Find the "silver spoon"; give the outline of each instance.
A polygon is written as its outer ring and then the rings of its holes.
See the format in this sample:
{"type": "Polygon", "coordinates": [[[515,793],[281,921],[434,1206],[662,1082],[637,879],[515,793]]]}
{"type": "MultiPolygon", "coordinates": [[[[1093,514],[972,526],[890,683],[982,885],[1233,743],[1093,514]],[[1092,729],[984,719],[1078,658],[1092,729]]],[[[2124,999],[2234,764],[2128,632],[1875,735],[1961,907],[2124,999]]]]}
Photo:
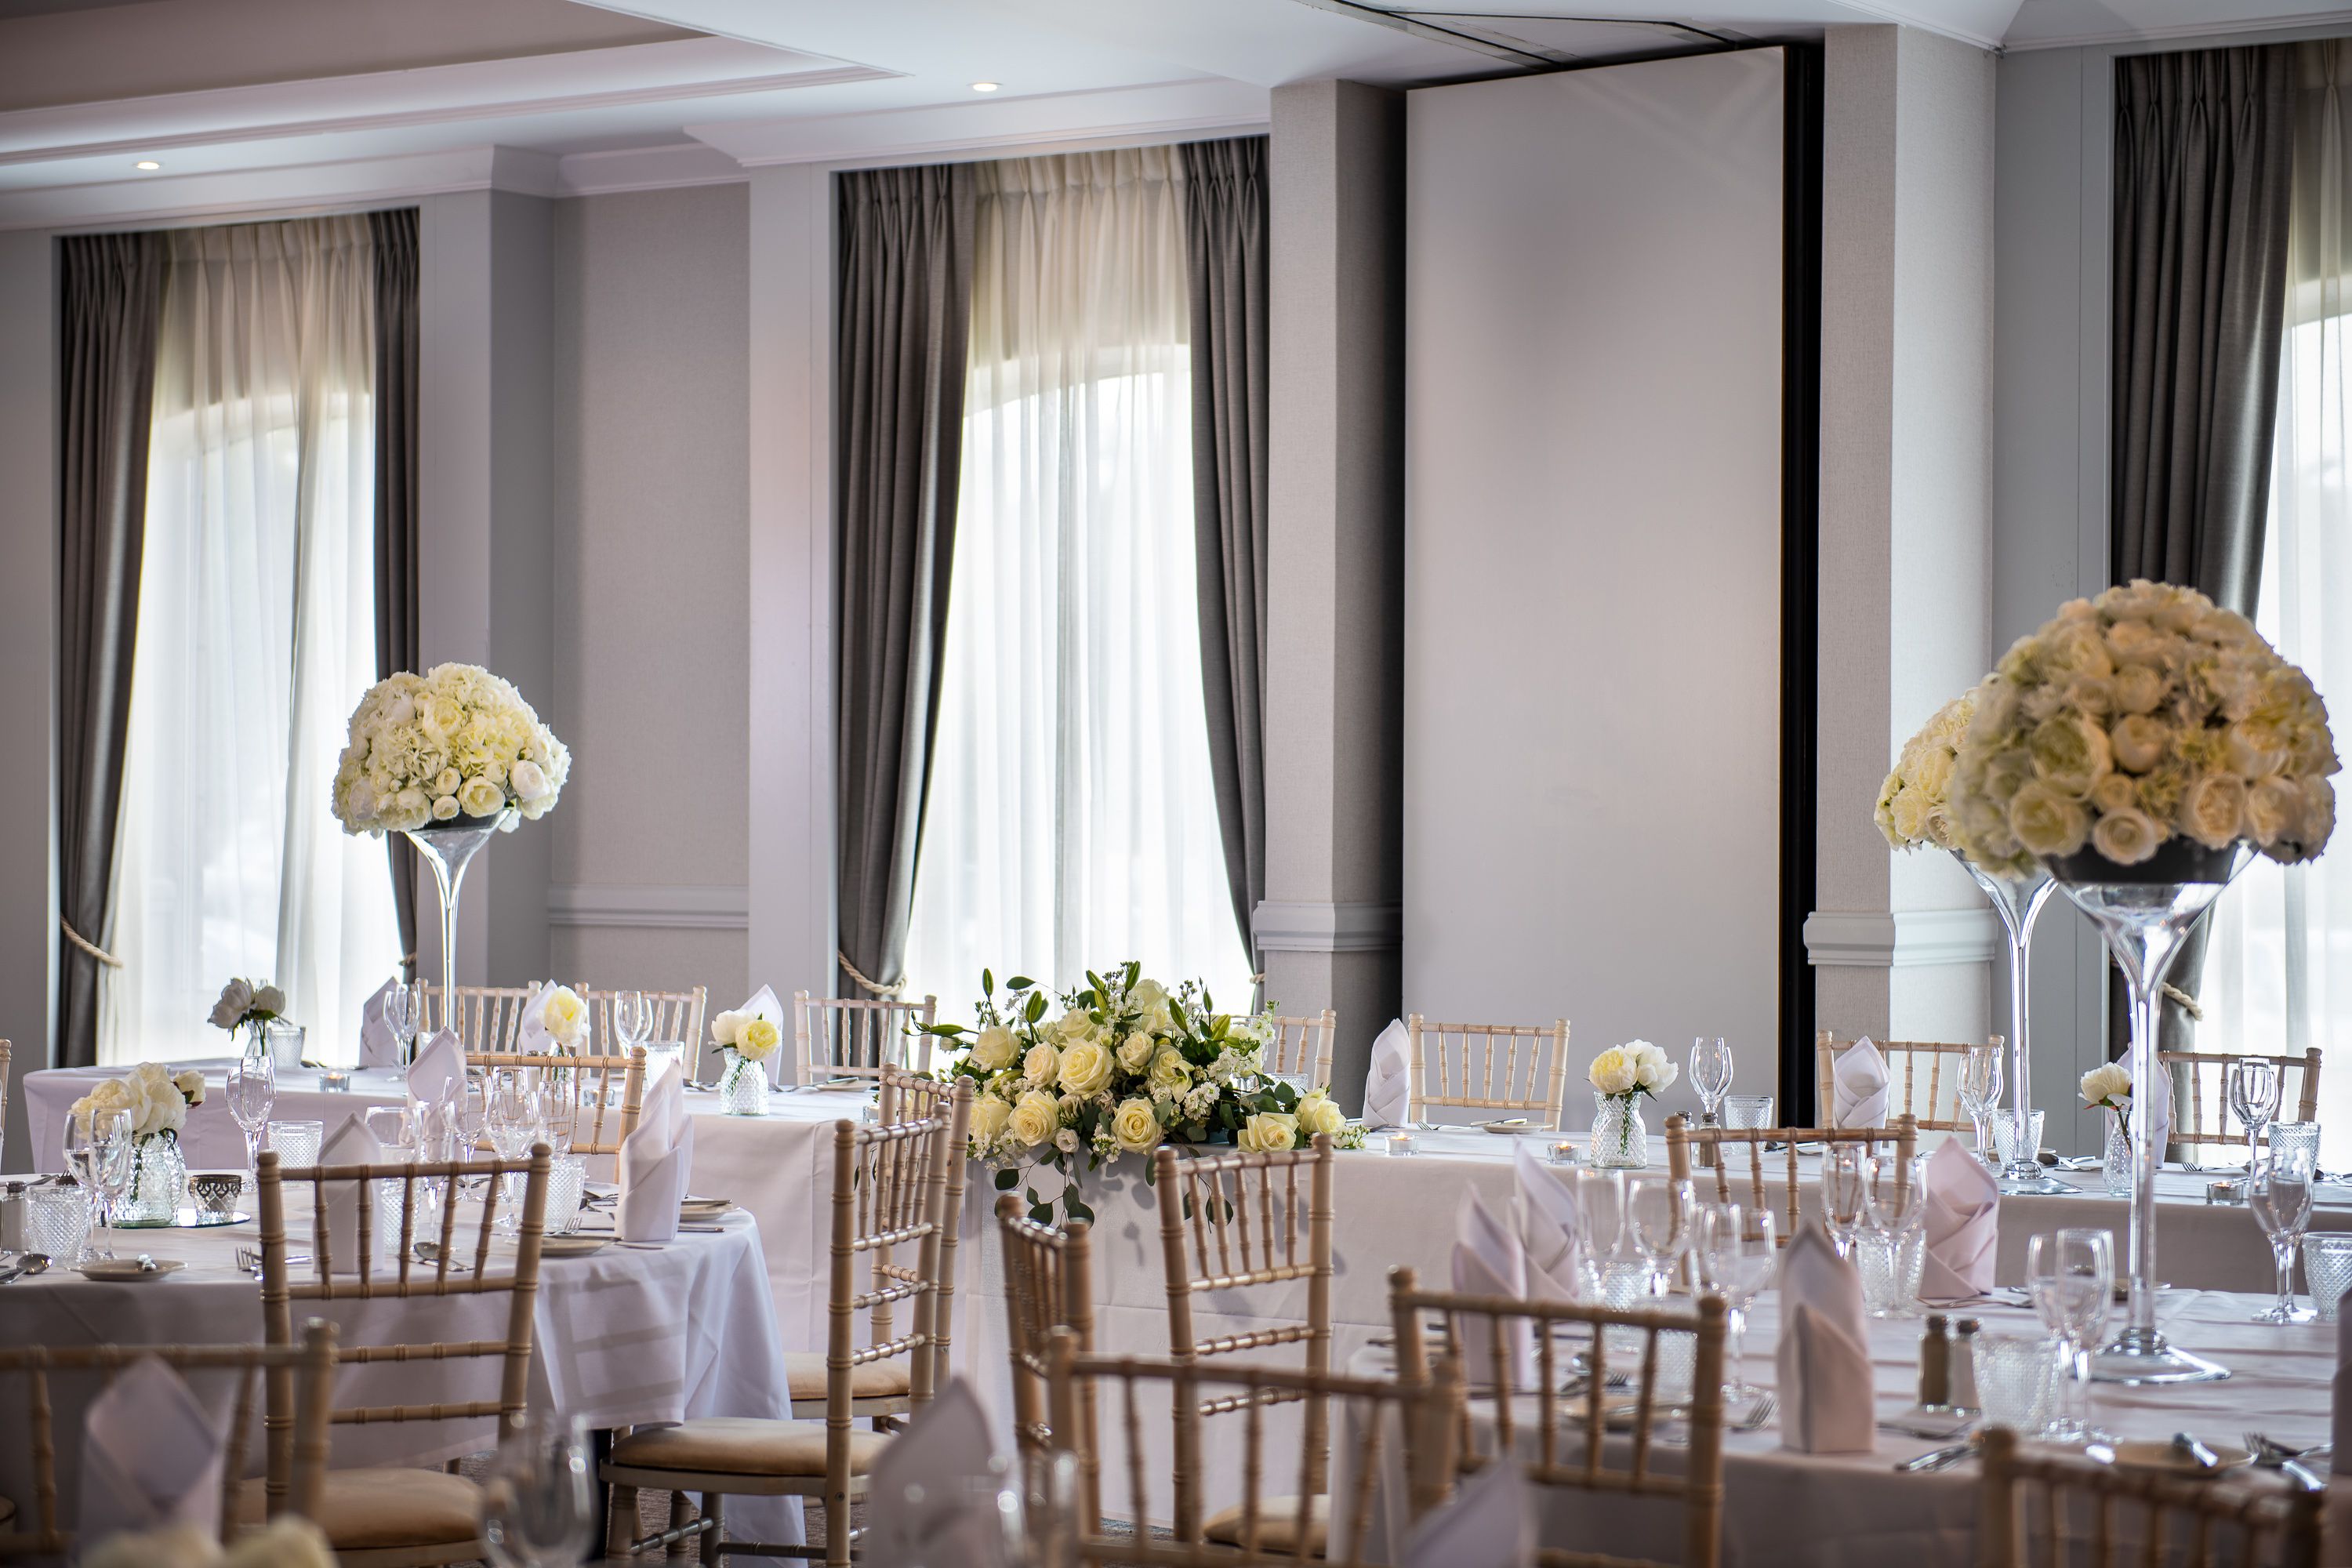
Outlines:
{"type": "Polygon", "coordinates": [[[52,1262],[48,1255],[40,1253],[26,1253],[22,1256],[5,1276],[0,1276],[0,1284],[11,1283],[19,1279],[46,1272],[52,1262]]]}

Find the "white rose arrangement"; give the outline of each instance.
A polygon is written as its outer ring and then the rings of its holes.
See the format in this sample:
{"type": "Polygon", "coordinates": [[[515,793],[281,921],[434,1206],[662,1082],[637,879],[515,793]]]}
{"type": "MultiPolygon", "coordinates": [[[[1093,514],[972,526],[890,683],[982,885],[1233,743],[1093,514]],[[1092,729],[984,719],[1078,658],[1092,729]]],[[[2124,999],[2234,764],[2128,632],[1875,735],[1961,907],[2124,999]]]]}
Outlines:
{"type": "Polygon", "coordinates": [[[2120,1062],[2108,1062],[2084,1074],[2080,1080],[2080,1092],[2085,1106],[2111,1110],[2120,1118],[2127,1118],[2132,1100],[2131,1074],[2127,1066],[2120,1062]]]}
{"type": "Polygon", "coordinates": [[[1070,1220],[1094,1219],[1081,1192],[1081,1175],[1124,1155],[1149,1155],[1163,1142],[1195,1144],[1229,1141],[1247,1151],[1279,1152],[1301,1146],[1321,1132],[1342,1147],[1360,1147],[1363,1136],[1322,1087],[1302,1091],[1263,1072],[1266,1030],[1262,1019],[1220,1014],[1199,982],[1186,982],[1172,991],[1129,962],[1056,998],[1026,976],[1013,976],[1000,995],[992,973],[983,970],[975,1023],[917,1026],[961,1052],[938,1070],[943,1079],[973,1080],[969,1153],[995,1166],[998,1190],[1021,1188],[1024,1170],[1043,1163],[1059,1171],[1065,1185],[1055,1200],[1026,1188],[1032,1216],[1050,1223],[1057,1204],[1070,1220]]]}
{"type": "Polygon", "coordinates": [[[2284,864],[2312,859],[2326,846],[2336,821],[2332,776],[2340,768],[2324,704],[2304,671],[2282,659],[2245,618],[2186,588],[2137,581],[2063,606],[2053,619],[2011,646],[1978,697],[1976,713],[1959,750],[1948,808],[1961,850],[1988,870],[2014,872],[2090,847],[2116,865],[2139,865],[2176,837],[2216,851],[2244,838],[2284,864]]]}
{"type": "Polygon", "coordinates": [[[420,675],[402,671],[379,682],[365,694],[352,715],[332,791],[334,815],[350,834],[410,831],[461,818],[510,831],[519,819],[536,819],[553,807],[569,775],[570,753],[511,684],[477,666],[449,663],[420,675]]]}
{"type": "Polygon", "coordinates": [[[1679,1070],[1662,1049],[1644,1040],[1636,1039],[1601,1052],[1590,1066],[1587,1078],[1594,1089],[1604,1096],[1629,1101],[1644,1093],[1654,1097],[1677,1079],[1679,1070]]]}
{"type": "Polygon", "coordinates": [[[1924,846],[1946,849],[1957,847],[1948,804],[1959,749],[1975,712],[1978,692],[1973,690],[1945,704],[1904,747],[1895,764],[1883,783],[1875,813],[1876,824],[1891,847],[1906,850],[1924,846]]]}
{"type": "Polygon", "coordinates": [[[160,1136],[175,1139],[185,1122],[187,1111],[205,1100],[206,1087],[202,1073],[190,1068],[174,1075],[163,1064],[149,1062],[137,1065],[124,1078],[103,1080],[69,1107],[69,1114],[86,1130],[94,1114],[128,1113],[132,1137],[141,1141],[160,1136]]]}
{"type": "Polygon", "coordinates": [[[583,998],[569,986],[556,985],[541,1009],[541,1023],[554,1044],[566,1048],[577,1047],[588,1035],[588,1009],[583,998]]]}
{"type": "Polygon", "coordinates": [[[215,1027],[232,1032],[250,1023],[265,1022],[282,1016],[287,1005],[282,991],[269,983],[234,978],[226,983],[209,1016],[215,1027]]]}
{"type": "Polygon", "coordinates": [[[712,1021],[711,1033],[727,1064],[719,1082],[722,1093],[732,1089],[741,1073],[758,1069],[757,1064],[764,1063],[781,1046],[781,1028],[775,1021],[757,1012],[721,1011],[712,1021]]]}

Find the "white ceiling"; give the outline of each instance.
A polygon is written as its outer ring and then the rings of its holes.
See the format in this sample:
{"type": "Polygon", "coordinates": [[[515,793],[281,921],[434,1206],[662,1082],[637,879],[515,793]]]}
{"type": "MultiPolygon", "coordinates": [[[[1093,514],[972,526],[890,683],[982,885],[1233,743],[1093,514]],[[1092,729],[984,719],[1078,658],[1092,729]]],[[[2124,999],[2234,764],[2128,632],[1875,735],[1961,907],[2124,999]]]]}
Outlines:
{"type": "Polygon", "coordinates": [[[2011,47],[2347,20],[2341,0],[1692,0],[1692,10],[1662,10],[1655,0],[1429,0],[1427,11],[1393,0],[0,0],[0,227],[69,226],[496,184],[553,193],[740,178],[746,163],[877,160],[1027,143],[1214,132],[1264,122],[1267,89],[1288,81],[1337,76],[1401,86],[1742,40],[1813,37],[1836,25],[1897,20],[1982,45],[2011,47]]]}

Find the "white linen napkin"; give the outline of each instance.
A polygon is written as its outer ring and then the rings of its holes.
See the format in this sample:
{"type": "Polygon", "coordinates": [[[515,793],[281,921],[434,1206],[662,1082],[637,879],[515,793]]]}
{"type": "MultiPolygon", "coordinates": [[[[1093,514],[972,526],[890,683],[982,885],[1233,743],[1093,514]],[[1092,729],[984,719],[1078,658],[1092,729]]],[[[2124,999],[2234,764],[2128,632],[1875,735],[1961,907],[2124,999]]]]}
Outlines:
{"type": "MultiPolygon", "coordinates": [[[[1517,1237],[1489,1212],[1475,1188],[1465,1186],[1457,1211],[1457,1237],[1452,1250],[1451,1269],[1454,1290],[1462,1294],[1528,1298],[1526,1255],[1517,1237]]],[[[1464,1380],[1471,1386],[1492,1388],[1495,1375],[1494,1320],[1467,1313],[1459,1319],[1464,1380]]],[[[1519,1319],[1506,1327],[1505,1367],[1516,1388],[1531,1384],[1534,1358],[1531,1324],[1519,1319]]]]}
{"type": "Polygon", "coordinates": [[[431,1106],[446,1105],[464,1091],[467,1059],[457,1034],[446,1029],[437,1032],[420,1047],[406,1076],[410,1098],[418,1104],[431,1106]]]}
{"type": "Polygon", "coordinates": [[[1375,1129],[1400,1126],[1406,1121],[1410,1101],[1410,1039],[1402,1020],[1391,1020],[1376,1039],[1371,1049],[1364,1094],[1363,1115],[1366,1127],[1375,1129]]]}
{"type": "Polygon", "coordinates": [[[1526,1293],[1532,1299],[1566,1301],[1576,1300],[1580,1264],[1576,1199],[1566,1184],[1536,1155],[1532,1140],[1515,1140],[1515,1184],[1512,1205],[1514,1224],[1524,1253],[1526,1293]]]}
{"type": "Polygon", "coordinates": [[[674,1060],[664,1059],[646,1090],[637,1124],[622,1145],[618,1163],[619,1192],[615,1225],[619,1240],[664,1243],[676,1239],[679,1203],[688,1194],[692,1156],[692,1126],[685,1112],[680,1069],[674,1060]]]}
{"type": "Polygon", "coordinates": [[[86,1418],[81,1454],[80,1540],[90,1545],[116,1532],[152,1531],[173,1525],[194,1525],[212,1536],[217,1531],[221,1500],[222,1437],[180,1376],[162,1360],[149,1355],[129,1364],[91,1405],[86,1418]]]}
{"type": "MultiPolygon", "coordinates": [[[[362,1242],[373,1250],[376,1237],[371,1235],[363,1238],[359,1234],[359,1182],[346,1181],[329,1184],[326,1206],[318,1222],[324,1229],[333,1274],[358,1274],[362,1242]]],[[[320,1154],[320,1166],[374,1164],[383,1163],[385,1152],[380,1141],[369,1131],[362,1119],[355,1118],[343,1123],[326,1142],[320,1154]]]]}
{"type": "Polygon", "coordinates": [[[1926,1302],[1954,1302],[1980,1296],[1993,1287],[1998,1232],[1999,1189],[1997,1180],[1980,1159],[1952,1138],[1932,1154],[1926,1164],[1924,1236],[1925,1253],[1918,1295],[1926,1302]]]}
{"type": "Polygon", "coordinates": [[[1808,1453],[1851,1453],[1874,1451],[1874,1393],[1861,1285],[1854,1267],[1841,1258],[1816,1221],[1800,1227],[1781,1259],[1780,1333],[1775,1361],[1783,1447],[1808,1453]]]}
{"type": "Polygon", "coordinates": [[[384,1016],[390,994],[400,982],[396,976],[373,994],[363,1005],[360,1038],[359,1066],[362,1069],[398,1068],[399,1064],[399,1039],[384,1016]]]}
{"type": "Polygon", "coordinates": [[[950,1563],[982,1568],[1002,1568],[1007,1560],[1005,1533],[994,1502],[1000,1478],[989,1421],[968,1384],[957,1376],[888,1444],[875,1463],[869,1490],[868,1528],[857,1556],[873,1568],[921,1568],[950,1563]]]}
{"type": "Polygon", "coordinates": [[[2332,1441],[2331,1468],[2335,1474],[2352,1475],[2352,1312],[2339,1308],[2336,1348],[2338,1360],[2332,1385],[2332,1441]]]}
{"type": "Polygon", "coordinates": [[[1877,1128],[1885,1126],[1889,1076],[1883,1056],[1866,1036],[1835,1057],[1832,1067],[1832,1126],[1840,1128],[1877,1128]]]}
{"type": "Polygon", "coordinates": [[[1410,1568],[1520,1568],[1536,1561],[1533,1503],[1522,1467],[1517,1463],[1490,1463],[1457,1489],[1455,1497],[1415,1524],[1408,1537],[1402,1562],[1410,1568]]]}

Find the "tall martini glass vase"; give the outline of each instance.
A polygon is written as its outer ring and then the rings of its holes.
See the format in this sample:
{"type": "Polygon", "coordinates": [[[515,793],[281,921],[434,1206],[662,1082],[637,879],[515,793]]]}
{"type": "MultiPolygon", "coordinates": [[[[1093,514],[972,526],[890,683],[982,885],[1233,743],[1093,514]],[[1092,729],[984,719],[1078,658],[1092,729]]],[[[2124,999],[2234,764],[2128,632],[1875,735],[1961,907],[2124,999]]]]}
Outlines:
{"type": "MultiPolygon", "coordinates": [[[[2031,1128],[2030,952],[2034,925],[2057,887],[2047,872],[2000,876],[1985,870],[1955,850],[1953,856],[1977,883],[1999,913],[2006,934],[2009,956],[2011,1060],[2009,1072],[2011,1105],[2021,1135],[2031,1128]]],[[[2000,1189],[2006,1194],[2074,1194],[2077,1189],[2048,1174],[2034,1157],[2038,1152],[2021,1135],[2012,1161],[1999,1173],[2000,1189]]]]}
{"type": "MultiPolygon", "coordinates": [[[[2126,977],[2131,998],[2130,1073],[2135,1108],[2157,1104],[2158,1005],[2165,977],[2198,919],[2212,905],[2243,862],[2239,846],[2214,850],[2178,837],[2161,845],[2150,859],[2130,867],[2117,864],[2090,849],[2050,860],[2061,889],[2095,925],[2126,977]]],[[[2156,1326],[2156,1178],[2163,1150],[2162,1117],[2135,1114],[2129,1130],[2134,1147],[2128,1252],[2129,1297],[2126,1325],[2116,1338],[2091,1357],[2094,1379],[2129,1384],[2169,1384],[2220,1380],[2230,1375],[2225,1367],[2169,1344],[2156,1326]]]]}
{"type": "Polygon", "coordinates": [[[454,1029],[458,1015],[456,1005],[456,943],[459,902],[465,871],[472,859],[516,813],[510,808],[488,818],[459,817],[404,832],[404,836],[414,844],[434,870],[439,897],[442,966],[439,1011],[434,1027],[454,1029]]]}

